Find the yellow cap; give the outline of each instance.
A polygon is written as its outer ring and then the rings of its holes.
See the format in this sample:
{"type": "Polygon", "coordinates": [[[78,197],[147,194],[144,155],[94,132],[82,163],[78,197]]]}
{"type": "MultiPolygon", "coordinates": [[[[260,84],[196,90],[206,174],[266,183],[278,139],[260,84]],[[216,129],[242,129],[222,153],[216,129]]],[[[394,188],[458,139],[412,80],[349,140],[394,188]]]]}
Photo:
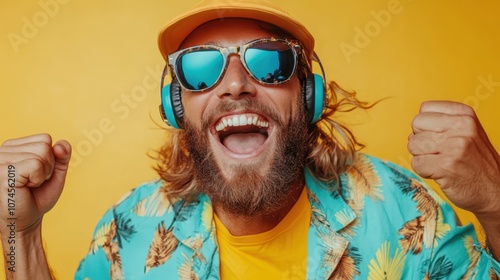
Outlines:
{"type": "Polygon", "coordinates": [[[263,21],[274,25],[289,33],[302,43],[302,45],[309,60],[311,60],[314,48],[314,38],[306,28],[298,21],[292,18],[285,10],[266,0],[204,0],[195,6],[190,10],[173,19],[160,31],[158,39],[159,48],[163,58],[166,60],[167,55],[176,51],[187,36],[195,29],[202,24],[215,19],[232,18],[245,18],[263,21]]]}

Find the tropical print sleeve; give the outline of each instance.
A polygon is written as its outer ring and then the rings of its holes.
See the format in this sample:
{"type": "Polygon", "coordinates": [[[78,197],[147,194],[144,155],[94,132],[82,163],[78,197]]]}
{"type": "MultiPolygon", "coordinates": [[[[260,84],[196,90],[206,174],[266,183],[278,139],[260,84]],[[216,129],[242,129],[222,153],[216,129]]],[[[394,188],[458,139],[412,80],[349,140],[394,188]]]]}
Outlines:
{"type": "Polygon", "coordinates": [[[309,189],[309,197],[312,209],[312,218],[308,245],[310,265],[308,269],[308,279],[443,279],[497,279],[499,273],[498,264],[478,240],[473,225],[460,226],[450,205],[413,173],[394,164],[361,154],[353,162],[351,166],[341,177],[338,184],[329,185],[318,181],[306,171],[306,183],[309,189]]]}
{"type": "MultiPolygon", "coordinates": [[[[410,195],[420,213],[416,218],[405,223],[398,233],[404,237],[399,240],[399,244],[405,253],[412,255],[418,254],[423,250],[428,249],[430,258],[421,263],[420,267],[425,279],[498,279],[500,273],[499,264],[488,252],[486,247],[478,241],[476,233],[472,225],[461,226],[451,206],[413,174],[390,163],[386,163],[394,171],[396,182],[406,177],[411,182],[401,189],[403,194],[410,195]]],[[[405,185],[400,183],[400,187],[405,185]]]]}
{"type": "Polygon", "coordinates": [[[437,212],[434,244],[432,250],[432,256],[429,262],[423,264],[422,268],[426,271],[426,279],[496,279],[500,275],[499,264],[488,252],[486,247],[478,241],[475,230],[472,225],[461,226],[456,223],[456,218],[451,208],[448,204],[444,204],[439,207],[437,212]]]}
{"type": "Polygon", "coordinates": [[[80,263],[75,275],[75,279],[125,279],[124,263],[132,262],[143,264],[142,270],[145,274],[153,267],[157,266],[163,262],[156,254],[151,254],[151,248],[155,249],[167,243],[161,253],[168,254],[176,247],[177,241],[165,227],[165,216],[170,204],[164,201],[160,193],[162,189],[159,181],[146,183],[130,191],[106,212],[96,226],[87,255],[80,263]]]}
{"type": "MultiPolygon", "coordinates": [[[[80,262],[75,275],[75,279],[110,279],[110,274],[112,263],[116,266],[120,264],[120,260],[115,257],[115,261],[113,263],[113,252],[117,250],[117,245],[114,241],[116,234],[116,224],[114,220],[112,210],[106,212],[97,225],[95,229],[89,250],[85,258],[80,262]]],[[[117,269],[114,269],[116,275],[117,269]]]]}
{"type": "Polygon", "coordinates": [[[86,256],[80,263],[75,275],[75,279],[125,279],[122,267],[122,257],[119,251],[132,235],[137,233],[136,226],[132,223],[130,218],[126,216],[126,212],[118,212],[117,206],[135,190],[132,190],[122,199],[109,210],[106,212],[98,223],[94,231],[89,250],[86,256]]]}
{"type": "Polygon", "coordinates": [[[218,261],[215,235],[212,219],[212,209],[208,199],[202,195],[189,202],[170,198],[165,183],[159,179],[142,185],[132,190],[106,212],[95,228],[88,253],[81,262],[75,274],[75,279],[83,280],[108,279],[217,279],[218,273],[218,261]]]}

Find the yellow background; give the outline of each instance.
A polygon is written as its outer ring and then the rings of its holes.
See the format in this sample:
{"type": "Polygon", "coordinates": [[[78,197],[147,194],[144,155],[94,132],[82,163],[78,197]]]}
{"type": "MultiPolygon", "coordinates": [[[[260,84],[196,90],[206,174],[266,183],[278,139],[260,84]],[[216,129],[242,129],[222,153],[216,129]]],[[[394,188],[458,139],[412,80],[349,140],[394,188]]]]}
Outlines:
{"type": "MultiPolygon", "coordinates": [[[[79,261],[87,251],[95,224],[103,213],[129,189],[156,176],[151,167],[155,164],[146,154],[161,145],[164,134],[157,124],[161,122],[158,113],[159,96],[158,81],[163,62],[156,47],[157,32],[166,21],[196,3],[191,0],[176,1],[60,0],[18,1],[0,0],[0,140],[43,132],[50,133],[54,139],[68,139],[77,153],[59,203],[44,219],[43,233],[50,262],[61,279],[71,279],[79,261]]],[[[409,154],[405,149],[411,121],[422,101],[430,99],[448,99],[467,102],[474,106],[494,145],[500,146],[500,131],[496,125],[500,98],[500,43],[498,16],[500,9],[500,1],[438,1],[408,0],[347,1],[315,0],[303,1],[275,0],[306,25],[317,39],[316,50],[323,62],[329,79],[334,79],[346,88],[356,90],[362,100],[373,101],[386,97],[391,97],[371,110],[344,118],[367,148],[365,152],[390,160],[409,168],[409,154]],[[482,87],[481,79],[496,81],[494,86],[482,87]],[[351,55],[341,50],[350,45],[351,55]],[[391,16],[379,19],[388,12],[391,16]],[[367,36],[363,42],[361,32],[367,36]]],[[[466,221],[471,215],[461,214],[466,221]]]]}

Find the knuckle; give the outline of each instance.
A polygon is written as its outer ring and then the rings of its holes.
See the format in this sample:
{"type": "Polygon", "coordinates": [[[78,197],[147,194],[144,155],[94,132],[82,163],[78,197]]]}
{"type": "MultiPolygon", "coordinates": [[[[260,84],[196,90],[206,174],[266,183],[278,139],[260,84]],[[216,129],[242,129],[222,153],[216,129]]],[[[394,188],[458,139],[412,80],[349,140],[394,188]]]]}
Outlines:
{"type": "Polygon", "coordinates": [[[453,129],[460,132],[461,135],[468,137],[472,137],[476,135],[478,130],[478,124],[476,120],[473,116],[463,115],[462,116],[456,117],[454,121],[453,122],[453,129]]]}
{"type": "Polygon", "coordinates": [[[477,124],[475,118],[471,116],[462,116],[461,122],[462,122],[464,128],[472,130],[476,130],[477,126],[477,124]]]}
{"type": "Polygon", "coordinates": [[[415,134],[414,133],[410,133],[407,138],[407,140],[408,142],[412,140],[415,136],[415,134]]]}
{"type": "Polygon", "coordinates": [[[429,152],[435,152],[433,151],[437,150],[438,144],[440,141],[438,137],[432,136],[434,137],[428,137],[420,139],[420,140],[418,143],[418,148],[421,150],[429,152]]]}
{"type": "Polygon", "coordinates": [[[31,171],[27,170],[29,172],[26,177],[28,177],[30,182],[36,185],[38,185],[42,183],[47,179],[46,168],[47,167],[45,163],[41,160],[37,158],[33,158],[30,163],[31,171]]]}
{"type": "Polygon", "coordinates": [[[31,143],[27,145],[26,144],[25,152],[31,154],[31,157],[36,158],[43,161],[47,163],[51,162],[53,158],[52,146],[48,143],[44,142],[37,142],[35,143],[31,143]]]}
{"type": "Polygon", "coordinates": [[[45,164],[42,158],[35,157],[31,159],[31,169],[35,172],[39,171],[43,171],[45,168],[45,164]]]}
{"type": "Polygon", "coordinates": [[[418,156],[414,156],[411,160],[410,165],[411,163],[411,168],[418,174],[423,177],[426,178],[428,177],[428,174],[425,173],[422,162],[422,158],[418,156]]]}
{"type": "Polygon", "coordinates": [[[411,122],[411,125],[413,128],[418,126],[420,119],[420,115],[415,115],[417,116],[414,116],[411,122]]]}
{"type": "Polygon", "coordinates": [[[469,105],[462,103],[461,102],[462,107],[462,109],[461,107],[463,113],[470,116],[474,116],[475,114],[474,109],[469,105]]]}
{"type": "Polygon", "coordinates": [[[38,145],[39,152],[40,152],[42,156],[46,157],[49,156],[49,158],[52,154],[52,147],[49,143],[45,142],[40,142],[38,145]]]}
{"type": "Polygon", "coordinates": [[[455,157],[451,157],[449,156],[447,157],[443,157],[439,165],[440,166],[442,170],[451,171],[455,170],[457,165],[457,161],[455,157]]]}
{"type": "Polygon", "coordinates": [[[433,103],[434,103],[434,101],[428,100],[424,101],[423,101],[420,106],[420,109],[421,111],[424,110],[433,103]]]}
{"type": "Polygon", "coordinates": [[[409,141],[407,144],[407,149],[412,155],[416,153],[416,151],[412,142],[413,141],[409,141]]]}
{"type": "Polygon", "coordinates": [[[417,168],[421,166],[421,157],[415,156],[414,156],[411,161],[412,167],[413,167],[417,168]]]}
{"type": "Polygon", "coordinates": [[[418,115],[416,116],[415,116],[411,122],[411,128],[413,133],[418,134],[422,129],[422,116],[418,115]]]}
{"type": "Polygon", "coordinates": [[[478,135],[478,124],[475,118],[470,116],[464,117],[464,121],[463,119],[464,125],[464,135],[472,138],[478,135]]]}
{"type": "Polygon", "coordinates": [[[42,134],[38,134],[38,136],[41,142],[48,143],[46,144],[51,145],[52,141],[52,138],[50,134],[46,133],[40,133],[42,134]]]}
{"type": "Polygon", "coordinates": [[[453,130],[462,130],[462,129],[464,125],[462,118],[462,116],[458,116],[452,115],[454,116],[447,116],[446,119],[450,124],[450,129],[453,130]]]}
{"type": "Polygon", "coordinates": [[[417,157],[413,157],[411,160],[410,164],[411,163],[412,170],[413,168],[417,173],[419,168],[418,161],[417,157]]]}
{"type": "Polygon", "coordinates": [[[470,150],[470,148],[473,144],[473,142],[471,138],[465,137],[458,137],[454,139],[452,146],[454,148],[454,152],[457,157],[461,157],[466,155],[465,154],[470,150]]]}
{"type": "Polygon", "coordinates": [[[8,139],[4,141],[3,141],[1,146],[4,147],[2,146],[7,146],[12,144],[13,143],[13,139],[8,139]]]}

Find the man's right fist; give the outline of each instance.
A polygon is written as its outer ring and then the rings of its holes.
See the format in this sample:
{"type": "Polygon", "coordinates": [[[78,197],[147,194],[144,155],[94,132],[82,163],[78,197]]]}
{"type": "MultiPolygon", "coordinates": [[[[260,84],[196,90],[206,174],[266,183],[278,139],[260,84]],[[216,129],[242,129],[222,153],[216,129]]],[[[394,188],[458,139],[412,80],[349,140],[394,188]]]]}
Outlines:
{"type": "Polygon", "coordinates": [[[39,225],[43,215],[53,207],[59,198],[63,189],[71,154],[71,145],[63,139],[52,145],[51,135],[45,134],[38,134],[31,136],[7,140],[0,147],[0,230],[3,231],[9,223],[9,219],[16,218],[16,232],[21,232],[39,225]]]}

